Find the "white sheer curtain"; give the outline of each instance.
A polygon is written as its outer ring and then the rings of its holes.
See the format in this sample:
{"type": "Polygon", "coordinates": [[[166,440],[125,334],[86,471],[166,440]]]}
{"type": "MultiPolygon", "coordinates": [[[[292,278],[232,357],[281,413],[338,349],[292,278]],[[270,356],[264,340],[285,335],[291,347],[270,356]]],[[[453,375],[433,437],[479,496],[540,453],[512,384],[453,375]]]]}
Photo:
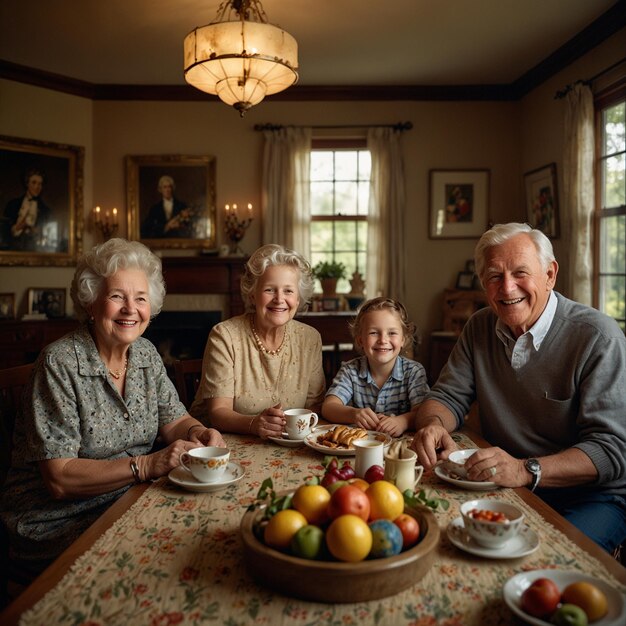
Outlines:
{"type": "Polygon", "coordinates": [[[569,252],[570,264],[569,296],[577,301],[588,305],[592,305],[592,218],[594,207],[594,112],[592,91],[588,86],[578,82],[567,94],[565,115],[564,178],[563,208],[570,224],[570,248],[569,252]]]}
{"type": "Polygon", "coordinates": [[[376,127],[368,130],[367,145],[371,153],[372,170],[371,175],[371,189],[368,213],[368,249],[367,266],[365,274],[367,294],[370,298],[380,294],[385,296],[392,297],[404,302],[406,293],[405,249],[403,231],[403,216],[405,209],[404,169],[400,143],[401,131],[386,127],[376,127]]]}
{"type": "Polygon", "coordinates": [[[263,243],[277,243],[297,251],[306,258],[310,258],[309,225],[310,227],[309,178],[311,142],[311,128],[284,127],[275,131],[264,131],[265,138],[262,183],[262,198],[263,212],[262,239],[263,243]]]}

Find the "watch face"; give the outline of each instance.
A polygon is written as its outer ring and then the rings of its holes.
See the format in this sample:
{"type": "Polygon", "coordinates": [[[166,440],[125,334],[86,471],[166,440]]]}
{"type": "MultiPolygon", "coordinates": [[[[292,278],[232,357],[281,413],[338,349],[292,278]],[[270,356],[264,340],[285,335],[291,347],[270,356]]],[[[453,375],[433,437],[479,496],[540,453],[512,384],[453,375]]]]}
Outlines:
{"type": "Polygon", "coordinates": [[[540,469],[540,465],[538,461],[534,459],[530,459],[526,461],[525,465],[528,470],[533,473],[537,473],[540,469]]]}

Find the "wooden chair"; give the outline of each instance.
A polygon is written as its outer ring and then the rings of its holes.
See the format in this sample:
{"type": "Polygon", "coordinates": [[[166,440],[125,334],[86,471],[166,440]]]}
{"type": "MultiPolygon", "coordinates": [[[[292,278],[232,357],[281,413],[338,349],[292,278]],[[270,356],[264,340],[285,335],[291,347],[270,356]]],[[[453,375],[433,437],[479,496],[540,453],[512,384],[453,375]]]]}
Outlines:
{"type": "MultiPolygon", "coordinates": [[[[35,364],[31,364],[0,370],[0,487],[4,484],[11,460],[12,441],[15,419],[22,406],[22,396],[24,388],[28,382],[35,364]]],[[[25,574],[6,562],[8,542],[4,532],[4,528],[0,527],[0,557],[5,564],[0,575],[0,608],[17,596],[31,581],[32,577],[25,574]]]]}
{"type": "Polygon", "coordinates": [[[177,360],[174,363],[174,373],[175,383],[181,402],[189,409],[194,399],[201,380],[202,364],[202,358],[197,359],[177,360]]]}

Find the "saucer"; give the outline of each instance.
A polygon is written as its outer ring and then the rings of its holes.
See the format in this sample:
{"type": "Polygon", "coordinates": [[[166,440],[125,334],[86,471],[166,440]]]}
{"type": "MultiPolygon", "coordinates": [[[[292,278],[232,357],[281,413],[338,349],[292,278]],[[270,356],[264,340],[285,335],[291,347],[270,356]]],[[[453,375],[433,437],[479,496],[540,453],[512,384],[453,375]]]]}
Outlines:
{"type": "Polygon", "coordinates": [[[434,471],[435,475],[441,479],[457,487],[464,489],[478,491],[498,489],[500,486],[493,482],[482,482],[459,479],[451,477],[443,466],[435,466],[434,471]]]}
{"type": "Polygon", "coordinates": [[[523,557],[532,553],[538,549],[539,545],[539,539],[536,532],[526,525],[521,526],[518,535],[506,542],[503,546],[496,548],[488,548],[477,543],[466,531],[464,527],[462,517],[458,517],[449,523],[447,530],[447,535],[452,544],[464,551],[479,556],[495,559],[506,559],[523,557]]]}
{"type": "Polygon", "coordinates": [[[180,466],[170,471],[167,478],[174,484],[190,491],[199,492],[214,492],[225,488],[239,481],[245,474],[245,469],[238,463],[230,461],[228,464],[225,472],[219,480],[212,482],[201,482],[196,479],[188,472],[180,466]]]}
{"type": "Polygon", "coordinates": [[[304,444],[304,439],[291,439],[287,438],[286,433],[283,433],[282,437],[268,437],[267,439],[277,444],[285,447],[292,448],[298,447],[304,444]]]}

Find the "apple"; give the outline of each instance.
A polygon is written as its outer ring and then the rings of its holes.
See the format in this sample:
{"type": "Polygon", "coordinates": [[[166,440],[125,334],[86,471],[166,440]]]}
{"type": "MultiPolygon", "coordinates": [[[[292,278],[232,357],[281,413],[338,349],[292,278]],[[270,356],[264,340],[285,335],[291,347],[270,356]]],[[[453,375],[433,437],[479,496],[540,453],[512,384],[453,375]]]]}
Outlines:
{"type": "Polygon", "coordinates": [[[321,481],[321,485],[327,489],[331,486],[341,480],[334,472],[329,472],[324,475],[321,481]]]}
{"type": "Polygon", "coordinates": [[[364,475],[364,479],[371,484],[372,483],[384,479],[384,468],[379,465],[371,465],[367,470],[364,475]]]}
{"type": "Polygon", "coordinates": [[[534,617],[540,618],[550,616],[556,609],[560,601],[560,592],[556,584],[551,580],[547,578],[538,578],[522,593],[521,600],[521,606],[522,610],[534,617]]]}
{"type": "Polygon", "coordinates": [[[328,507],[328,513],[330,518],[334,519],[342,515],[350,514],[355,515],[367,522],[370,512],[370,502],[368,497],[364,491],[355,486],[346,484],[336,489],[332,494],[328,507]]]}
{"type": "Polygon", "coordinates": [[[556,611],[550,621],[557,626],[588,626],[588,618],[586,613],[579,607],[573,604],[566,604],[561,605],[556,611]]]}
{"type": "Polygon", "coordinates": [[[401,531],[403,539],[403,550],[406,550],[416,544],[419,538],[420,527],[418,521],[411,515],[404,513],[392,521],[401,531]]]}
{"type": "Polygon", "coordinates": [[[348,482],[344,480],[338,479],[338,480],[334,482],[325,488],[329,491],[331,495],[338,489],[349,484],[348,482]]]}

